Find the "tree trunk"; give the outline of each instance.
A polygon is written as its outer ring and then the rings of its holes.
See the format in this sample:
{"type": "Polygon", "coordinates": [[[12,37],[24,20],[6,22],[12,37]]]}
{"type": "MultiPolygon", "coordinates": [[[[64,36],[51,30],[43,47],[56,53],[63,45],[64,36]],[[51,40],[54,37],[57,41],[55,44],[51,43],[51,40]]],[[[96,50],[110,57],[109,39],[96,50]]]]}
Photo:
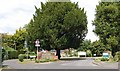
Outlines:
{"type": "Polygon", "coordinates": [[[60,49],[56,49],[56,56],[58,56],[59,61],[61,56],[60,53],[60,49]]]}
{"type": "Polygon", "coordinates": [[[112,54],[114,58],[116,51],[117,53],[117,46],[113,46],[115,47],[111,46],[112,48],[112,54]]]}

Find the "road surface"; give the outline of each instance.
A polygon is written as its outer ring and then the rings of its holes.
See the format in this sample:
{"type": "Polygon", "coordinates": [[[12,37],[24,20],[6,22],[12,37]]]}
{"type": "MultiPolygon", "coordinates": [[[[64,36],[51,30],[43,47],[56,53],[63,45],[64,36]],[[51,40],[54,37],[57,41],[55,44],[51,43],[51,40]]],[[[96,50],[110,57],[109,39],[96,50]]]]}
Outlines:
{"type": "Polygon", "coordinates": [[[95,61],[90,59],[86,60],[65,60],[67,61],[63,60],[55,62],[40,63],[36,63],[32,62],[24,64],[19,63],[18,60],[14,59],[15,60],[7,60],[3,62],[3,65],[6,65],[13,69],[118,69],[118,63],[102,63],[98,65],[93,63],[95,61]]]}

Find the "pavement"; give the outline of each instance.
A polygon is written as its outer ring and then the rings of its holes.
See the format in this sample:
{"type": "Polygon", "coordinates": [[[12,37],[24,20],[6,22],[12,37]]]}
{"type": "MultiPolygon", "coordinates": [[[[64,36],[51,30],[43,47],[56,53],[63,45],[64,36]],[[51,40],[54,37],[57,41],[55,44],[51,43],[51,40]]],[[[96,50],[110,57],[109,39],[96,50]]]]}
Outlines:
{"type": "Polygon", "coordinates": [[[24,64],[18,63],[20,62],[16,59],[12,60],[7,60],[3,62],[3,65],[7,65],[8,66],[12,69],[118,69],[118,63],[117,62],[115,63],[105,63],[107,62],[102,63],[98,63],[98,64],[94,62],[95,61],[91,59],[81,60],[62,60],[54,62],[40,63],[31,62],[29,63],[24,64]]]}

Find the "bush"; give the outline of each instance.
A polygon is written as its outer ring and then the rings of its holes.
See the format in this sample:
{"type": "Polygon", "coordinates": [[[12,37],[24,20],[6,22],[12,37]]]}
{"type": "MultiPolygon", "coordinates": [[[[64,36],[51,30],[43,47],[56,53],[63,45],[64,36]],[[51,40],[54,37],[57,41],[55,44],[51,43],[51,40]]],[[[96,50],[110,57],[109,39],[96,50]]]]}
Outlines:
{"type": "Polygon", "coordinates": [[[114,60],[113,56],[110,54],[109,58],[109,62],[113,62],[114,60]]]}
{"type": "Polygon", "coordinates": [[[3,48],[2,50],[2,57],[1,55],[2,59],[2,63],[4,60],[5,50],[3,48]]]}
{"type": "Polygon", "coordinates": [[[101,58],[99,58],[95,59],[96,62],[100,62],[101,60],[101,58]]]}
{"type": "Polygon", "coordinates": [[[92,57],[92,53],[89,49],[88,51],[87,49],[86,54],[88,57],[92,57]]]}
{"type": "Polygon", "coordinates": [[[107,58],[103,58],[105,57],[101,58],[101,61],[109,61],[109,59],[107,58]]]}
{"type": "Polygon", "coordinates": [[[120,51],[119,51],[115,53],[114,60],[115,61],[117,62],[120,61],[120,51]]]}
{"type": "Polygon", "coordinates": [[[24,58],[25,59],[29,58],[29,55],[27,54],[23,54],[24,58]]]}
{"type": "Polygon", "coordinates": [[[35,60],[35,63],[40,63],[49,62],[51,60],[47,59],[41,59],[39,60],[35,60]]]}
{"type": "Polygon", "coordinates": [[[43,58],[45,59],[35,60],[35,63],[42,63],[46,62],[57,61],[57,59],[51,59],[43,58]]]}
{"type": "Polygon", "coordinates": [[[7,51],[8,59],[16,59],[18,56],[18,54],[16,50],[12,51],[7,51]]]}
{"type": "Polygon", "coordinates": [[[49,59],[41,59],[40,61],[41,63],[45,62],[49,62],[51,60],[49,59]]]}
{"type": "Polygon", "coordinates": [[[40,61],[39,60],[35,60],[35,63],[39,63],[40,61]]]}
{"type": "Polygon", "coordinates": [[[20,62],[23,62],[24,60],[24,55],[23,54],[19,54],[19,56],[18,57],[20,62]]]}
{"type": "Polygon", "coordinates": [[[18,51],[18,54],[25,54],[26,51],[25,51],[21,49],[21,50],[18,51]]]}
{"type": "Polygon", "coordinates": [[[33,56],[36,55],[34,56],[38,55],[34,52],[30,52],[29,55],[30,56],[31,55],[33,56]]]}
{"type": "Polygon", "coordinates": [[[6,59],[14,59],[18,58],[18,54],[17,50],[16,50],[12,48],[7,46],[8,47],[4,47],[5,53],[4,52],[5,56],[4,54],[5,58],[6,59]]]}

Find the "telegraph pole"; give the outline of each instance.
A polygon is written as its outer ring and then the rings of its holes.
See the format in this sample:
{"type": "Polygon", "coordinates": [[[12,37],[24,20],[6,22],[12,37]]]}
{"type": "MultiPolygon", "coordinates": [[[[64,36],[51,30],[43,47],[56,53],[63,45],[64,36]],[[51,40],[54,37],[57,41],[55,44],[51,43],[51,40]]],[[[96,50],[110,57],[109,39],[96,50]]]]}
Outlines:
{"type": "Polygon", "coordinates": [[[2,34],[0,34],[0,68],[2,68],[2,34]]]}

